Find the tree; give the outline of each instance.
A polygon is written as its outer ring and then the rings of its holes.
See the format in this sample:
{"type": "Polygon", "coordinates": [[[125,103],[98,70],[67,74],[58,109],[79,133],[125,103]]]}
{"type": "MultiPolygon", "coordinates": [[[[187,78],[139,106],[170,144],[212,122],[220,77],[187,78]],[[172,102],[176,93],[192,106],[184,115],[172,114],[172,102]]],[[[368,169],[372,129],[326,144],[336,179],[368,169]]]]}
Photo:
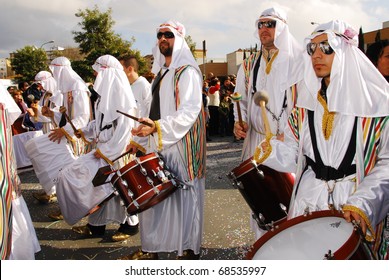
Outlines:
{"type": "Polygon", "coordinates": [[[190,52],[191,51],[193,56],[195,57],[196,43],[194,42],[193,41],[190,35],[186,35],[188,36],[185,36],[185,40],[188,45],[188,47],[190,48],[190,52]]]}
{"type": "Polygon", "coordinates": [[[17,77],[14,82],[28,81],[30,82],[34,80],[35,76],[39,71],[48,70],[48,63],[47,65],[48,58],[46,53],[44,49],[40,48],[36,48],[35,46],[25,46],[25,47],[15,52],[11,59],[12,70],[16,73],[17,77]]]}
{"type": "Polygon", "coordinates": [[[93,9],[78,10],[75,16],[81,18],[81,22],[78,23],[82,31],[72,31],[75,42],[79,44],[81,54],[85,55],[85,60],[72,63],[73,68],[86,81],[91,81],[93,78],[93,71],[91,67],[94,63],[96,59],[102,55],[108,54],[117,57],[125,53],[130,53],[136,56],[140,65],[140,73],[148,71],[144,68],[146,64],[139,51],[135,51],[131,49],[132,45],[135,41],[134,37],[130,41],[124,40],[112,30],[115,23],[112,19],[112,9],[110,8],[105,12],[101,12],[96,5],[93,9]]]}

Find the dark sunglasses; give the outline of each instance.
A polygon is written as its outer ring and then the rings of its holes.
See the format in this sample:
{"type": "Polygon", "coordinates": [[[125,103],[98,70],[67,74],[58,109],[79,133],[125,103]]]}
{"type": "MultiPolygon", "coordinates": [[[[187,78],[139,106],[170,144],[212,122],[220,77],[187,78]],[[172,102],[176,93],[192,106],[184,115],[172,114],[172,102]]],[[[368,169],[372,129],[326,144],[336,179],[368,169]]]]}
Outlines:
{"type": "Polygon", "coordinates": [[[275,28],[276,24],[276,23],[275,19],[274,21],[259,21],[258,24],[258,29],[262,29],[263,27],[270,28],[275,28]]]}
{"type": "Polygon", "coordinates": [[[311,57],[315,51],[318,45],[319,47],[319,48],[324,54],[329,55],[333,53],[334,51],[328,42],[329,41],[321,41],[323,42],[316,43],[312,43],[312,42],[307,44],[307,52],[311,57]]]}
{"type": "Polygon", "coordinates": [[[160,39],[162,38],[163,35],[166,39],[171,39],[175,37],[173,32],[169,31],[165,31],[167,32],[158,32],[157,34],[157,38],[160,39]]]}

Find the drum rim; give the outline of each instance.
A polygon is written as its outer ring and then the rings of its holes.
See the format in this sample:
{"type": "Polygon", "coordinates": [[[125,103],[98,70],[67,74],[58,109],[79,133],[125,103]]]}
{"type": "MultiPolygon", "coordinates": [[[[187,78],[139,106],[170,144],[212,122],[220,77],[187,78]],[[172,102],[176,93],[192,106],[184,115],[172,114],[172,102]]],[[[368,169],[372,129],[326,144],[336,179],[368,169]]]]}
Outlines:
{"type": "MultiPolygon", "coordinates": [[[[327,217],[337,217],[344,218],[341,212],[337,210],[322,210],[310,213],[306,215],[301,215],[286,221],[279,224],[277,228],[271,231],[268,231],[253,244],[250,248],[245,258],[247,260],[252,260],[256,253],[263,245],[277,234],[288,228],[300,223],[308,221],[313,219],[327,217]]],[[[347,259],[351,257],[358,247],[361,240],[356,231],[353,231],[352,233],[346,241],[337,251],[333,252],[333,258],[338,260],[347,259]],[[347,253],[345,249],[352,245],[353,245],[355,249],[348,253],[347,253]]]]}

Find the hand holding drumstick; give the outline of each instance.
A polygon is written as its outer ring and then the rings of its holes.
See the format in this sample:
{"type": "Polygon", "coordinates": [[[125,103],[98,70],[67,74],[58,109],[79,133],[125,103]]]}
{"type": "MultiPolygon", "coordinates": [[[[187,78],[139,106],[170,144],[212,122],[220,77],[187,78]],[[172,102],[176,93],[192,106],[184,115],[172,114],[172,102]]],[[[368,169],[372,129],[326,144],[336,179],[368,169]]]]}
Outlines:
{"type": "Polygon", "coordinates": [[[240,105],[240,101],[242,98],[241,93],[240,95],[237,91],[230,96],[232,100],[236,103],[238,116],[238,122],[235,122],[234,127],[234,133],[237,138],[245,138],[246,136],[246,132],[248,128],[248,124],[245,122],[243,122],[242,118],[240,105]]]}

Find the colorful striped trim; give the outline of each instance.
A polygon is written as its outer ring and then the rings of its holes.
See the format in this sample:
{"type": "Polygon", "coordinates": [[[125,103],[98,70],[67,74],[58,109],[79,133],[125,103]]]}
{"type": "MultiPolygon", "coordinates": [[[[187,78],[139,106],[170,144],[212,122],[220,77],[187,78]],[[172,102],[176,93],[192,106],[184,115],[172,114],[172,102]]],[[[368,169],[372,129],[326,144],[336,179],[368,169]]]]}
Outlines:
{"type": "Polygon", "coordinates": [[[12,200],[13,184],[17,181],[12,179],[12,174],[16,174],[16,170],[11,170],[12,164],[11,158],[12,154],[12,136],[8,122],[7,111],[4,106],[0,102],[0,116],[1,120],[0,127],[0,176],[0,192],[1,196],[0,203],[0,217],[1,221],[0,234],[0,251],[1,259],[4,260],[8,258],[10,254],[12,243],[12,200]]]}
{"type": "Polygon", "coordinates": [[[245,83],[246,93],[248,93],[249,89],[249,83],[251,71],[253,67],[255,62],[260,56],[261,52],[259,51],[256,53],[252,54],[247,58],[243,62],[243,67],[245,78],[245,83]]]}
{"type": "MultiPolygon", "coordinates": [[[[205,114],[203,105],[199,114],[195,122],[191,128],[186,135],[182,138],[181,143],[183,147],[184,155],[184,159],[188,168],[188,177],[190,181],[197,177],[201,178],[201,177],[205,176],[205,152],[206,150],[205,133],[206,126],[205,121],[205,114]]],[[[191,65],[186,65],[181,67],[176,70],[174,78],[174,82],[176,105],[176,111],[180,105],[179,86],[179,78],[183,71],[191,65]]]]}

